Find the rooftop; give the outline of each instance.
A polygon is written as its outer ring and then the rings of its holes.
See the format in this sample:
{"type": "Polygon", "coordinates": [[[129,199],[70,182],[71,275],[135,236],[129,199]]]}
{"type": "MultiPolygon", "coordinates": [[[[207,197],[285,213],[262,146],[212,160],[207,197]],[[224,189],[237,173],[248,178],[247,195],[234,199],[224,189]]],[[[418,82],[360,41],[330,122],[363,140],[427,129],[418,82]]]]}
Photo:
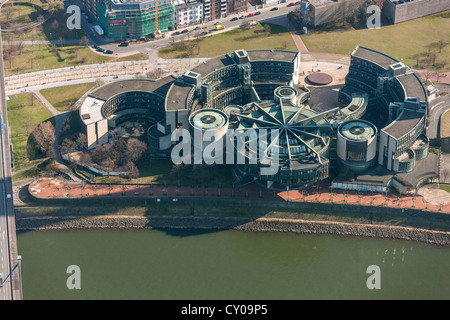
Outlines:
{"type": "Polygon", "coordinates": [[[221,55],[219,56],[203,62],[198,65],[189,71],[192,71],[198,73],[203,77],[216,70],[230,65],[234,65],[236,63],[227,55],[221,55]]]}
{"type": "Polygon", "coordinates": [[[184,83],[180,81],[175,81],[171,86],[166,98],[166,110],[178,110],[186,108],[186,99],[191,89],[193,89],[193,85],[184,83]]]}
{"type": "Polygon", "coordinates": [[[396,78],[402,85],[405,89],[406,93],[406,97],[411,97],[420,98],[421,103],[422,102],[427,102],[428,99],[426,90],[419,77],[414,73],[410,73],[405,75],[399,76],[396,78]]]}
{"type": "Polygon", "coordinates": [[[387,70],[388,70],[389,66],[395,63],[399,62],[399,61],[385,54],[375,50],[366,47],[360,46],[359,46],[353,51],[352,56],[353,56],[367,60],[377,64],[383,68],[387,70]]]}
{"type": "Polygon", "coordinates": [[[90,96],[100,99],[105,100],[105,101],[115,95],[126,92],[131,91],[156,92],[155,93],[165,97],[170,85],[177,79],[172,76],[168,76],[157,80],[143,79],[132,79],[112,82],[104,85],[93,91],[90,96]]]}
{"type": "Polygon", "coordinates": [[[384,131],[395,138],[400,138],[406,134],[411,131],[412,128],[423,119],[424,115],[423,113],[407,110],[403,110],[402,112],[396,120],[392,122],[386,127],[381,130],[384,131]]]}
{"type": "Polygon", "coordinates": [[[265,49],[267,50],[248,50],[247,53],[250,59],[250,61],[263,61],[274,60],[278,61],[291,62],[295,59],[299,52],[280,50],[269,50],[265,49]]]}

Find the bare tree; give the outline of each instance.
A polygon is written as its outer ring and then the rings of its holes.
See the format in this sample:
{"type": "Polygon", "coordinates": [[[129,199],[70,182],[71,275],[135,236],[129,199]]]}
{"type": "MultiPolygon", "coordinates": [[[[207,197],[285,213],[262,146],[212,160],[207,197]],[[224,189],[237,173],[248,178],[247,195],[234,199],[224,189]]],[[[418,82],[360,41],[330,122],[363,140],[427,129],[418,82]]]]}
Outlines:
{"type": "Polygon", "coordinates": [[[53,124],[49,121],[45,121],[38,125],[38,127],[34,130],[32,134],[37,144],[40,151],[49,156],[53,156],[53,152],[52,146],[55,140],[55,130],[53,124]]]}
{"type": "Polygon", "coordinates": [[[421,59],[421,53],[416,53],[414,56],[414,57],[416,60],[416,67],[419,67],[420,57],[421,59]]]}
{"type": "Polygon", "coordinates": [[[117,166],[114,161],[110,158],[109,157],[106,159],[101,163],[102,169],[106,171],[108,175],[108,180],[110,177],[110,173],[114,171],[117,167],[117,166]]]}
{"type": "Polygon", "coordinates": [[[85,36],[83,36],[80,40],[80,45],[87,46],[89,43],[89,39],[85,36]]]}
{"type": "Polygon", "coordinates": [[[77,148],[81,150],[85,150],[87,147],[87,136],[83,133],[79,133],[77,138],[76,143],[77,148]]]}
{"type": "Polygon", "coordinates": [[[125,169],[128,173],[128,176],[133,179],[136,178],[138,178],[140,174],[138,169],[136,165],[131,161],[129,161],[125,167],[125,169]]]}
{"type": "Polygon", "coordinates": [[[439,48],[439,52],[441,52],[442,48],[446,47],[448,44],[446,40],[442,39],[440,39],[437,44],[439,48]]]}
{"type": "Polygon", "coordinates": [[[132,161],[134,162],[138,162],[146,152],[148,148],[147,144],[144,142],[134,138],[130,138],[127,143],[127,154],[132,161]]]}
{"type": "Polygon", "coordinates": [[[33,69],[33,65],[35,61],[35,59],[33,54],[33,52],[29,58],[30,65],[30,69],[33,69]]]}
{"type": "Polygon", "coordinates": [[[431,52],[429,56],[429,60],[432,66],[435,66],[436,61],[438,57],[438,53],[436,51],[432,51],[434,52],[431,52]]]}
{"type": "Polygon", "coordinates": [[[152,79],[159,79],[164,74],[164,70],[160,68],[156,68],[146,73],[147,78],[152,79]]]}

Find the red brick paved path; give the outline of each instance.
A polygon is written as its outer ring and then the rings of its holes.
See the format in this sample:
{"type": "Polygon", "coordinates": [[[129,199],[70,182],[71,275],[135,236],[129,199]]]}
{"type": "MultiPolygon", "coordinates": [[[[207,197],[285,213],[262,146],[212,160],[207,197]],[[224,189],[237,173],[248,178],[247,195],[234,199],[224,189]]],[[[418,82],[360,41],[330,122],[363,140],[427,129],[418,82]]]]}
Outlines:
{"type": "Polygon", "coordinates": [[[29,191],[33,196],[44,199],[108,197],[135,197],[158,198],[168,197],[175,198],[202,198],[206,197],[213,198],[217,197],[228,198],[266,198],[277,199],[294,202],[315,202],[374,206],[381,206],[443,212],[450,213],[450,203],[441,207],[426,202],[422,196],[405,196],[377,194],[358,194],[354,192],[331,191],[325,187],[314,187],[304,190],[274,191],[252,186],[231,188],[205,187],[186,187],[154,185],[121,185],[69,184],[61,180],[52,178],[41,178],[30,184],[29,191]]]}

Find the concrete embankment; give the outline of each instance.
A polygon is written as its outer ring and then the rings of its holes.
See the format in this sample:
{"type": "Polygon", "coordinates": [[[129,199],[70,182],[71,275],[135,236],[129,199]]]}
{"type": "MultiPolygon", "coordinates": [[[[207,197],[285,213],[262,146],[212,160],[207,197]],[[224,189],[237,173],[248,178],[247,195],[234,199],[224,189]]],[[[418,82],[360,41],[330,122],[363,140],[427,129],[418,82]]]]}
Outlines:
{"type": "Polygon", "coordinates": [[[55,217],[48,216],[42,217],[23,217],[16,220],[17,231],[40,230],[98,229],[160,229],[181,228],[192,229],[235,230],[257,232],[289,232],[309,234],[324,234],[350,236],[372,237],[416,241],[440,245],[450,245],[450,232],[437,231],[415,228],[338,222],[320,221],[312,221],[296,219],[260,218],[253,220],[248,218],[226,217],[209,217],[161,216],[154,217],[150,216],[114,215],[103,215],[101,216],[77,216],[55,217]]]}

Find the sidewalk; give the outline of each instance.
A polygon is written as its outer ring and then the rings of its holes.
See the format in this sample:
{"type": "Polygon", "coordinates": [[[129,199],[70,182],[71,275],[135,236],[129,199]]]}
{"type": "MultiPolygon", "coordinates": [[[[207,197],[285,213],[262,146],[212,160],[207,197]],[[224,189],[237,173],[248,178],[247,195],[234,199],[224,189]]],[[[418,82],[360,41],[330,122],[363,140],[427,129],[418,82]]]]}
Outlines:
{"type": "Polygon", "coordinates": [[[255,186],[238,187],[234,188],[228,187],[180,187],[172,185],[167,186],[159,185],[118,185],[74,183],[70,183],[54,178],[41,178],[30,184],[30,194],[35,197],[43,199],[57,199],[108,198],[134,198],[138,197],[151,199],[164,198],[170,198],[174,201],[179,198],[213,198],[260,199],[277,199],[286,201],[286,203],[293,202],[328,203],[364,206],[381,206],[405,210],[412,209],[435,212],[450,213],[450,202],[443,204],[427,203],[424,197],[419,195],[413,196],[405,196],[378,194],[359,194],[352,192],[331,191],[327,188],[310,188],[306,190],[275,191],[255,186]]]}

